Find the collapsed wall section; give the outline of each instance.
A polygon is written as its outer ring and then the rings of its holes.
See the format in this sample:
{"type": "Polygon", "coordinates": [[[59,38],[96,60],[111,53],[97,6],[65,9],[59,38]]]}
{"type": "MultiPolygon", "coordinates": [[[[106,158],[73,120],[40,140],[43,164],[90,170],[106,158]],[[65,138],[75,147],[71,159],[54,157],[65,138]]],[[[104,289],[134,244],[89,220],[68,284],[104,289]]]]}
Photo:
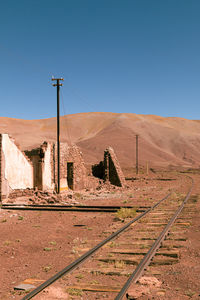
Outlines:
{"type": "Polygon", "coordinates": [[[121,168],[118,160],[113,149],[114,148],[108,147],[104,152],[104,160],[99,163],[92,166],[92,172],[93,176],[97,177],[104,180],[105,182],[108,181],[112,184],[117,186],[124,187],[125,185],[125,178],[121,168]]]}
{"type": "Polygon", "coordinates": [[[104,158],[105,176],[105,182],[106,180],[110,181],[110,183],[117,186],[121,186],[121,187],[125,186],[125,178],[121,168],[118,160],[113,149],[114,148],[108,147],[104,152],[104,158]]]}
{"type": "Polygon", "coordinates": [[[7,198],[12,191],[22,189],[33,188],[33,167],[31,163],[25,155],[17,146],[14,140],[7,134],[0,134],[0,170],[1,178],[0,183],[1,195],[1,199],[7,198]]]}

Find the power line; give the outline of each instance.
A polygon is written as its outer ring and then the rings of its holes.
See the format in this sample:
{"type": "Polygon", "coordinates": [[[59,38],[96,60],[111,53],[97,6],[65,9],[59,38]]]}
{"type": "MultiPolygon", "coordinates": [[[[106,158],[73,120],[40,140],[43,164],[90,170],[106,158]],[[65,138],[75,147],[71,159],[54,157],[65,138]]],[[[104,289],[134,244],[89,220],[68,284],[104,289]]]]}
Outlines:
{"type": "Polygon", "coordinates": [[[65,110],[63,93],[61,89],[61,99],[64,115],[64,127],[66,124],[66,133],[64,130],[65,135],[67,132],[66,138],[69,142],[70,146],[72,143],[72,142],[69,129],[69,123],[67,119],[67,116],[65,110]]]}

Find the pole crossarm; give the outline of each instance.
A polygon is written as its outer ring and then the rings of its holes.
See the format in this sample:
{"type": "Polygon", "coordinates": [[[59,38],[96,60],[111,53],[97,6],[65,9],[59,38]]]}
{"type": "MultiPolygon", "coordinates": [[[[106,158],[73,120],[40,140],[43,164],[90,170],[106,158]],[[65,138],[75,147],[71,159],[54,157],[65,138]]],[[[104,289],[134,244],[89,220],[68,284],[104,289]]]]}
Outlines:
{"type": "Polygon", "coordinates": [[[51,80],[53,81],[60,80],[64,81],[64,78],[60,77],[62,78],[55,78],[53,76],[51,80]]]}
{"type": "Polygon", "coordinates": [[[55,84],[51,84],[54,86],[59,86],[57,85],[62,86],[63,86],[63,84],[59,82],[61,81],[59,80],[64,81],[64,78],[55,78],[53,76],[51,80],[53,81],[57,81],[57,83],[55,84]]]}
{"type": "Polygon", "coordinates": [[[59,84],[61,83],[57,84],[52,84],[52,86],[59,86],[57,85],[62,86],[63,86],[63,84],[59,84]]]}

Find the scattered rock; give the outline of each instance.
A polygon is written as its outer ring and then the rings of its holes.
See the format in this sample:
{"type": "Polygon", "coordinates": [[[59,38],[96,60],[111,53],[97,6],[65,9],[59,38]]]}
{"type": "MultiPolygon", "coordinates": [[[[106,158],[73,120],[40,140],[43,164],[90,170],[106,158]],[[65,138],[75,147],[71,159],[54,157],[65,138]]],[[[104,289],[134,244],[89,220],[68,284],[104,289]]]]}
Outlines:
{"type": "Polygon", "coordinates": [[[40,300],[47,300],[45,299],[52,300],[67,300],[69,299],[69,295],[68,293],[63,291],[61,288],[57,287],[49,287],[43,291],[41,297],[40,295],[40,300]]]}
{"type": "Polygon", "coordinates": [[[159,281],[156,277],[145,276],[141,277],[138,281],[138,283],[140,283],[142,285],[147,285],[151,287],[153,286],[156,287],[160,287],[162,284],[163,283],[159,281]]]}
{"type": "Polygon", "coordinates": [[[56,201],[52,198],[47,198],[46,201],[50,204],[56,203],[54,202],[56,201]]]}
{"type": "Polygon", "coordinates": [[[128,291],[126,295],[126,298],[130,300],[135,300],[144,295],[148,295],[150,291],[150,289],[148,287],[139,285],[137,284],[132,284],[130,289],[128,291]]]}
{"type": "Polygon", "coordinates": [[[17,217],[19,215],[17,214],[12,214],[11,213],[10,218],[13,217],[17,217]]]}

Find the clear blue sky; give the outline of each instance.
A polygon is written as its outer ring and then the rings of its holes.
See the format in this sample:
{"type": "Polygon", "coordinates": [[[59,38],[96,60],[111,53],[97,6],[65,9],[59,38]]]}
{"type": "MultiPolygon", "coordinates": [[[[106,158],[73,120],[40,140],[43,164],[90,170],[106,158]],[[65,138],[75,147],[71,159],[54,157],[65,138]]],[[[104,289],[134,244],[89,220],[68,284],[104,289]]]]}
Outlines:
{"type": "Polygon", "coordinates": [[[92,111],[126,112],[133,113],[183,117],[191,119],[200,119],[200,0],[52,0],[7,0],[1,1],[0,16],[0,97],[1,103],[0,116],[28,119],[38,119],[56,116],[56,88],[51,86],[51,76],[65,77],[64,85],[61,89],[65,110],[61,107],[61,114],[68,114],[92,111]]]}

